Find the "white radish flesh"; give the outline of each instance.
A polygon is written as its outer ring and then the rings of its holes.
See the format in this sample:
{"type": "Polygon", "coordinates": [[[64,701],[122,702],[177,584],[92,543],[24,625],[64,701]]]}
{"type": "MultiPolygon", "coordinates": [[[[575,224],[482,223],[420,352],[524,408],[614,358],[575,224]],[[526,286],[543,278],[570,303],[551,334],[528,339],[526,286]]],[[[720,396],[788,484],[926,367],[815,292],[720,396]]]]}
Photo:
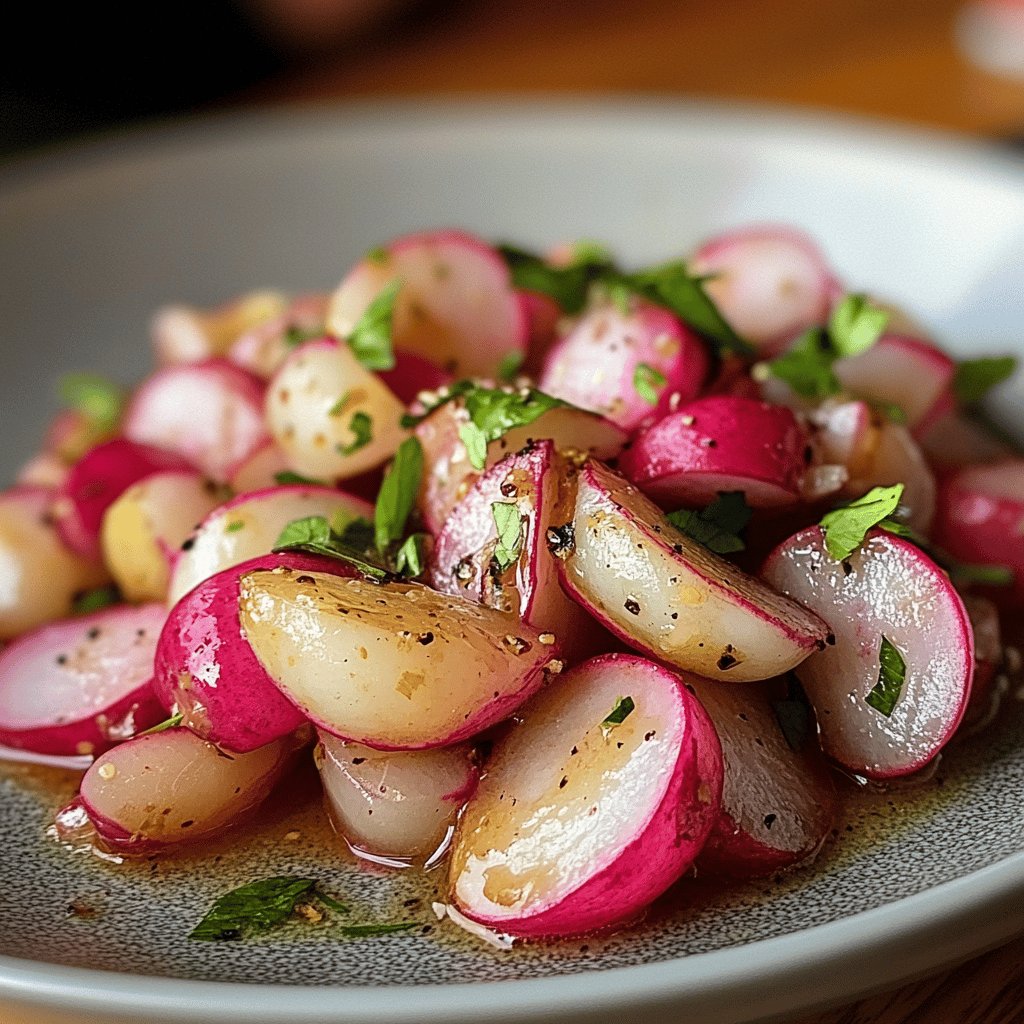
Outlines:
{"type": "Polygon", "coordinates": [[[227,484],[237,494],[243,494],[276,486],[278,475],[289,471],[288,461],[283,451],[271,440],[267,440],[262,446],[231,469],[228,475],[227,484]]]}
{"type": "Polygon", "coordinates": [[[447,850],[459,811],[476,788],[479,776],[472,747],[467,744],[421,751],[383,752],[358,744],[347,743],[323,732],[314,753],[333,825],[355,853],[396,866],[425,861],[431,864],[447,850]]]}
{"type": "Polygon", "coordinates": [[[273,317],[254,325],[238,336],[225,354],[231,362],[265,380],[273,376],[300,342],[326,333],[324,327],[328,302],[328,296],[314,293],[300,296],[292,300],[285,309],[273,317]]]}
{"type": "Polygon", "coordinates": [[[382,749],[420,749],[451,744],[475,734],[508,716],[561,667],[558,644],[541,644],[538,632],[510,615],[441,594],[415,583],[374,583],[358,578],[339,580],[324,573],[252,571],[242,579],[241,620],[244,635],[273,681],[316,725],[334,735],[382,749]]]}
{"type": "Polygon", "coordinates": [[[677,666],[711,678],[741,682],[769,678],[787,671],[824,646],[828,628],[820,618],[682,534],[665,520],[660,510],[621,477],[594,461],[581,468],[575,507],[561,565],[563,586],[603,624],[632,647],[677,666]]]}
{"type": "Polygon", "coordinates": [[[608,655],[580,664],[530,703],[495,747],[480,785],[461,817],[450,865],[451,902],[467,917],[501,933],[534,938],[582,934],[631,919],[678,879],[698,854],[719,812],[722,780],[721,751],[713,727],[702,707],[671,670],[632,655],[608,655]],[[604,723],[628,696],[634,708],[617,726],[604,723]]]}
{"type": "Polygon", "coordinates": [[[883,530],[872,530],[862,547],[840,563],[826,552],[822,530],[814,526],[786,540],[769,556],[763,572],[767,581],[815,611],[830,624],[835,643],[797,668],[799,677],[817,714],[823,750],[842,765],[872,779],[909,774],[931,761],[954,732],[964,712],[971,687],[974,642],[970,623],[962,601],[945,574],[916,546],[883,530]],[[880,663],[883,638],[899,653],[906,670],[888,716],[868,701],[883,683],[880,663]]]}

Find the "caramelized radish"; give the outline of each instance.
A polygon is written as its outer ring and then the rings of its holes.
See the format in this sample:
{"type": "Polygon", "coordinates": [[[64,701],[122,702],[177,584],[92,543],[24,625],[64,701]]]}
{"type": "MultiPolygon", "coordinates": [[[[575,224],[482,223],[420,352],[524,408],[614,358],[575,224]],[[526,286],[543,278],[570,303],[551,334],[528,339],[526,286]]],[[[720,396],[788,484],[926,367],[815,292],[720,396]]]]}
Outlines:
{"type": "Polygon", "coordinates": [[[862,547],[841,563],[827,554],[821,529],[813,526],[784,541],[769,557],[763,570],[766,580],[816,612],[830,624],[835,643],[796,669],[817,714],[823,750],[846,768],[872,779],[910,774],[931,761],[954,732],[964,712],[971,687],[974,641],[965,606],[944,572],[914,544],[883,530],[873,530],[862,547]],[[885,641],[897,651],[905,672],[885,672],[885,641]]]}
{"type": "Polygon", "coordinates": [[[0,741],[13,747],[60,755],[83,755],[102,750],[160,721],[164,714],[152,691],[153,655],[166,612],[161,605],[149,604],[137,608],[113,607],[88,615],[53,623],[25,634],[0,652],[0,741]]]}
{"type": "Polygon", "coordinates": [[[347,339],[371,302],[393,281],[401,281],[393,316],[394,347],[425,357],[457,376],[493,376],[508,353],[526,353],[528,321],[502,256],[486,242],[464,232],[448,230],[403,236],[365,258],[345,277],[332,297],[327,326],[335,336],[347,339]]]}
{"type": "Polygon", "coordinates": [[[686,670],[709,677],[740,682],[774,677],[790,669],[824,646],[828,628],[820,618],[682,534],[667,522],[658,508],[617,474],[592,460],[581,469],[575,506],[566,529],[557,532],[563,586],[595,617],[629,645],[686,670]]]}
{"type": "MultiPolygon", "coordinates": [[[[227,756],[214,744],[204,741],[185,728],[173,728],[132,739],[100,756],[83,777],[78,801],[102,842],[122,854],[143,854],[207,837],[239,822],[264,800],[288,764],[294,741],[282,739],[252,752],[227,756]]],[[[73,819],[65,810],[61,816],[73,819]]]]}
{"type": "Polygon", "coordinates": [[[323,732],[314,753],[333,825],[354,852],[396,867],[415,862],[433,863],[447,850],[459,811],[474,791],[479,778],[472,747],[467,744],[421,751],[383,752],[358,744],[347,743],[323,732]]]}
{"type": "Polygon", "coordinates": [[[444,595],[414,583],[373,583],[360,578],[341,580],[324,573],[251,571],[242,579],[241,619],[244,636],[274,682],[319,728],[339,737],[387,750],[416,749],[450,745],[475,734],[505,718],[561,668],[558,643],[542,643],[539,633],[512,616],[444,595]]]}
{"type": "Polygon", "coordinates": [[[451,860],[450,891],[455,908],[471,920],[502,933],[533,938],[582,934],[633,918],[684,873],[701,849],[718,814],[722,784],[722,755],[714,729],[702,707],[672,671],[633,655],[605,655],[577,666],[523,709],[521,716],[494,748],[484,777],[460,820],[451,860]],[[628,697],[633,709],[623,716],[623,700],[628,697]]]}

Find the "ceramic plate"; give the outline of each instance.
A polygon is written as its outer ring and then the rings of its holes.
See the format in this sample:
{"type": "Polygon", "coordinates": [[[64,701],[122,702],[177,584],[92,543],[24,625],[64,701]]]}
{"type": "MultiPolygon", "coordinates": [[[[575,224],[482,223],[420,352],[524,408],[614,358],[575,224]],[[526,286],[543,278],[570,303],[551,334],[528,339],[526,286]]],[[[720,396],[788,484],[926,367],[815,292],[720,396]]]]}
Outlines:
{"type": "MultiPolygon", "coordinates": [[[[572,106],[508,104],[375,106],[316,112],[262,113],[153,131],[10,165],[0,177],[0,302],[4,324],[2,395],[4,476],[31,453],[49,410],[53,376],[63,368],[95,368],[129,380],[148,366],[148,312],[166,300],[211,304],[256,285],[329,289],[349,262],[379,240],[411,229],[456,223],[490,236],[541,246],[566,238],[601,237],[630,261],[669,259],[712,231],[757,220],[793,221],[817,235],[849,282],[904,304],[959,353],[1020,349],[1024,309],[1024,167],[1007,157],[957,142],[873,127],[703,106],[624,103],[572,106]]],[[[169,860],[122,867],[63,851],[44,832],[59,796],[36,779],[5,770],[0,790],[0,999],[55,1019],[112,1022],[491,1022],[661,1020],[741,1021],[850,998],[975,953],[1024,929],[1024,707],[1012,699],[1002,720],[982,737],[949,750],[931,782],[867,796],[844,810],[834,841],[815,870],[726,890],[688,883],[633,930],[602,940],[501,953],[435,925],[428,908],[432,885],[356,870],[322,831],[315,796],[299,784],[264,815],[262,825],[210,850],[203,860],[169,860]],[[387,939],[332,942],[309,928],[251,944],[198,945],[186,936],[211,899],[232,885],[267,875],[311,872],[373,919],[412,914],[422,927],[387,939]]],[[[1005,412],[1021,401],[1020,389],[1003,394],[1005,412]]]]}

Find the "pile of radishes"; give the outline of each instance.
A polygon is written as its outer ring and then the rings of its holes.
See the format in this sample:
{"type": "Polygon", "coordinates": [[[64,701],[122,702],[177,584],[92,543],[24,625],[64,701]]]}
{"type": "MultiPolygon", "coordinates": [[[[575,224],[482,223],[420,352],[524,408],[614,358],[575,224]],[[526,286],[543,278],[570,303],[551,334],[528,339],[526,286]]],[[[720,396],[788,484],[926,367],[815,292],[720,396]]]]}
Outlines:
{"type": "Polygon", "coordinates": [[[386,865],[448,865],[448,914],[466,925],[526,939],[575,935],[629,921],[690,871],[753,877],[813,859],[833,828],[838,767],[865,780],[892,780],[932,763],[966,716],[983,717],[1003,661],[998,614],[1024,605],[1024,460],[974,422],[972,406],[1012,370],[1012,359],[956,363],[916,330],[842,286],[812,243],[792,230],[758,229],[722,235],[676,263],[627,273],[594,244],[562,247],[544,259],[453,231],[408,235],[366,255],[331,296],[254,293],[213,311],[166,308],[153,321],[158,368],[131,394],[84,374],[65,384],[69,404],[0,506],[0,755],[85,770],[78,798],[58,814],[58,829],[127,854],[165,849],[228,828],[253,811],[299,759],[313,757],[336,830],[354,851],[386,865]]]}

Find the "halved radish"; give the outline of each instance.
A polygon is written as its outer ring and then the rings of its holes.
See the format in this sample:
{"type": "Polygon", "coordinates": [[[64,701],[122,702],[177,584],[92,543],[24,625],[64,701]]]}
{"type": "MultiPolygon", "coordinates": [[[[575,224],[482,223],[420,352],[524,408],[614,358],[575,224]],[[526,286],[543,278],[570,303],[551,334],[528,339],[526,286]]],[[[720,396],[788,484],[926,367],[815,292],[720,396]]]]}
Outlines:
{"type": "Polygon", "coordinates": [[[947,477],[941,486],[934,532],[935,542],[954,557],[968,563],[1008,567],[1014,574],[1014,586],[993,590],[992,596],[999,602],[1019,607],[1024,601],[1024,458],[1013,458],[987,465],[967,467],[947,477]]]}
{"type": "Polygon", "coordinates": [[[724,764],[722,811],[699,858],[697,870],[736,877],[754,877],[782,870],[814,858],[830,832],[837,809],[836,788],[817,747],[812,714],[804,723],[808,729],[801,737],[784,732],[779,717],[791,712],[811,714],[798,701],[780,700],[772,703],[764,684],[725,684],[695,678],[688,681],[711,718],[722,745],[724,764]]]}
{"type": "Polygon", "coordinates": [[[267,392],[267,423],[277,444],[284,451],[292,469],[316,478],[339,479],[354,476],[378,466],[393,455],[406,434],[399,424],[405,407],[380,378],[362,366],[348,346],[329,338],[308,342],[296,350],[273,378],[267,392]]]}
{"type": "Polygon", "coordinates": [[[525,355],[529,323],[502,256],[491,245],[465,232],[446,230],[403,236],[366,257],[345,277],[332,297],[327,326],[335,336],[347,339],[371,302],[393,281],[401,281],[393,315],[393,339],[396,348],[421,355],[457,376],[485,376],[495,374],[503,358],[512,352],[525,355]]]}
{"type": "Polygon", "coordinates": [[[460,819],[451,859],[450,899],[464,916],[501,933],[534,938],[582,934],[633,918],[682,875],[701,849],[719,812],[722,783],[722,753],[713,727],[702,707],[672,671],[634,655],[608,655],[580,664],[524,708],[515,725],[495,746],[484,777],[460,819]]]}
{"type": "Polygon", "coordinates": [[[689,263],[692,272],[710,276],[704,287],[731,326],[743,337],[768,354],[778,350],[804,329],[826,322],[831,305],[841,292],[841,288],[819,249],[806,235],[781,225],[740,229],[714,238],[699,248],[689,263]]]}
{"type": "Polygon", "coordinates": [[[544,392],[600,414],[629,431],[696,397],[708,372],[708,357],[700,338],[665,309],[639,300],[627,313],[610,302],[588,310],[571,331],[550,350],[538,386],[544,392]]]}
{"type": "Polygon", "coordinates": [[[379,372],[380,379],[401,402],[408,406],[412,406],[421,392],[426,391],[433,392],[451,383],[452,375],[441,368],[434,362],[415,353],[395,350],[395,365],[391,370],[379,372]]]}
{"type": "Polygon", "coordinates": [[[55,496],[53,508],[61,537],[70,548],[85,557],[97,559],[101,552],[100,536],[104,516],[111,505],[132,485],[158,472],[179,471],[193,472],[193,465],[177,454],[119,437],[93,449],[73,467],[60,491],[55,496]]]}
{"type": "Polygon", "coordinates": [[[130,601],[164,601],[167,595],[172,565],[179,554],[181,545],[196,527],[222,500],[217,487],[196,471],[172,471],[156,473],[131,486],[107,509],[102,522],[101,541],[104,561],[125,598],[130,601]]]}
{"type": "Polygon", "coordinates": [[[22,487],[44,488],[55,490],[64,487],[71,468],[56,454],[44,451],[39,453],[21,466],[15,479],[15,486],[22,487]]]}
{"type": "Polygon", "coordinates": [[[836,464],[844,466],[850,473],[857,474],[867,467],[868,457],[873,441],[872,436],[878,417],[866,402],[858,400],[850,401],[832,398],[824,401],[808,413],[806,419],[809,426],[811,444],[814,451],[814,462],[819,465],[836,464]]]}
{"type": "Polygon", "coordinates": [[[234,751],[250,751],[296,730],[306,719],[276,688],[243,636],[239,616],[240,579],[250,571],[283,567],[300,571],[319,571],[348,577],[354,570],[345,562],[304,554],[264,554],[215,574],[190,591],[174,605],[161,632],[154,659],[153,689],[167,711],[183,714],[183,724],[202,737],[234,751]]]}
{"type": "Polygon", "coordinates": [[[92,448],[111,440],[117,435],[117,426],[109,423],[101,423],[78,409],[64,409],[55,416],[47,429],[43,442],[43,450],[56,456],[67,464],[75,463],[87,454],[92,448]]]}
{"type": "Polygon", "coordinates": [[[741,682],[769,678],[787,671],[824,646],[829,629],[819,617],[713,553],[669,524],[657,507],[628,482],[599,463],[590,460],[580,471],[575,507],[568,522],[553,534],[564,587],[603,624],[632,647],[679,667],[712,678],[741,682]]]}
{"type": "Polygon", "coordinates": [[[289,470],[288,460],[285,454],[273,440],[268,439],[261,446],[231,469],[227,477],[227,484],[237,494],[243,494],[276,486],[277,476],[289,470]]]}
{"type": "Polygon", "coordinates": [[[850,770],[874,779],[908,774],[927,764],[950,738],[964,713],[971,686],[974,640],[965,607],[946,574],[915,545],[884,530],[872,530],[863,546],[840,563],[825,551],[822,529],[813,526],[784,541],[769,557],[763,570],[767,581],[813,610],[830,624],[835,644],[801,664],[796,671],[816,711],[824,751],[850,770]],[[893,666],[897,659],[905,664],[902,674],[893,666]]]}
{"type": "Polygon", "coordinates": [[[474,792],[480,775],[470,744],[419,751],[383,752],[358,744],[347,743],[323,732],[314,753],[333,826],[355,853],[392,866],[403,866],[414,861],[433,863],[447,850],[459,810],[474,792]]]}
{"type": "Polygon", "coordinates": [[[882,336],[874,346],[857,356],[837,361],[834,366],[835,374],[846,391],[853,396],[877,403],[891,404],[903,410],[909,428],[918,436],[926,432],[953,404],[951,387],[957,366],[952,359],[929,342],[917,338],[889,333],[882,336]]]}
{"type": "Polygon", "coordinates": [[[178,365],[203,362],[208,359],[225,355],[233,342],[242,334],[281,315],[289,302],[283,294],[273,291],[259,291],[243,295],[212,310],[204,310],[182,305],[167,306],[158,310],[151,323],[151,333],[158,363],[162,365],[178,365]]]}
{"type": "Polygon", "coordinates": [[[251,327],[237,337],[225,354],[231,362],[265,380],[273,376],[298,344],[310,338],[323,335],[329,297],[315,292],[296,297],[278,314],[251,327]]]}
{"type": "Polygon", "coordinates": [[[110,578],[101,563],[77,554],[67,547],[59,537],[51,511],[53,493],[49,489],[36,487],[18,487],[0,493],[0,641],[9,640],[26,631],[70,614],[76,597],[85,591],[103,584],[110,578]]]}
{"type": "Polygon", "coordinates": [[[919,437],[921,447],[930,464],[939,472],[958,469],[977,464],[996,462],[1011,458],[1016,454],[1015,449],[984,426],[967,415],[952,410],[938,417],[919,437]]]}
{"type": "Polygon", "coordinates": [[[558,643],[541,643],[539,632],[504,613],[438,593],[416,583],[377,583],[358,578],[342,580],[324,573],[250,571],[242,580],[241,622],[244,634],[275,684],[319,727],[334,735],[382,749],[417,749],[454,744],[505,718],[561,668],[558,643]]]}
{"type": "Polygon", "coordinates": [[[89,754],[106,748],[161,720],[165,716],[150,687],[153,671],[153,655],[166,612],[161,605],[150,604],[139,607],[111,607],[95,613],[46,625],[25,635],[0,652],[0,741],[11,746],[60,755],[89,754]]]}
{"type": "Polygon", "coordinates": [[[129,440],[176,452],[215,480],[224,481],[230,469],[260,446],[268,435],[263,419],[264,385],[257,377],[221,358],[200,363],[166,368],[153,374],[137,390],[126,412],[123,430],[129,440]]]}
{"type": "MultiPolygon", "coordinates": [[[[460,431],[469,421],[469,416],[461,399],[444,403],[418,424],[414,432],[423,449],[425,468],[418,501],[419,510],[427,528],[435,534],[440,532],[455,506],[469,491],[479,474],[470,462],[460,431]]],[[[485,467],[492,466],[507,455],[519,451],[533,441],[552,440],[557,451],[590,454],[605,460],[615,458],[622,450],[628,435],[621,428],[597,414],[570,407],[555,407],[527,426],[513,428],[487,446],[485,467]]]]}
{"type": "Polygon", "coordinates": [[[591,648],[597,625],[560,587],[556,560],[548,548],[548,530],[565,521],[561,491],[569,486],[576,468],[557,454],[551,441],[543,440],[501,460],[478,479],[465,498],[456,505],[438,538],[431,556],[429,582],[439,592],[460,596],[518,615],[523,621],[544,633],[555,633],[565,638],[565,651],[572,659],[591,648]],[[497,504],[514,510],[515,525],[509,532],[516,537],[504,560],[497,560],[498,536],[496,513],[512,516],[497,504]]]}
{"type": "MultiPolygon", "coordinates": [[[[84,776],[76,804],[82,808],[103,843],[123,854],[145,854],[181,843],[201,839],[238,823],[264,800],[288,764],[294,745],[292,740],[280,740],[249,753],[228,755],[184,728],[173,728],[132,739],[100,756],[84,776]]],[[[61,814],[67,826],[76,824],[66,808],[61,814]]]]}
{"type": "Polygon", "coordinates": [[[808,435],[789,409],[741,397],[713,396],[685,404],[636,436],[618,461],[621,471],[656,502],[666,508],[708,505],[722,492],[742,491],[751,507],[771,508],[795,504],[800,500],[801,481],[809,460],[808,435]]]}

